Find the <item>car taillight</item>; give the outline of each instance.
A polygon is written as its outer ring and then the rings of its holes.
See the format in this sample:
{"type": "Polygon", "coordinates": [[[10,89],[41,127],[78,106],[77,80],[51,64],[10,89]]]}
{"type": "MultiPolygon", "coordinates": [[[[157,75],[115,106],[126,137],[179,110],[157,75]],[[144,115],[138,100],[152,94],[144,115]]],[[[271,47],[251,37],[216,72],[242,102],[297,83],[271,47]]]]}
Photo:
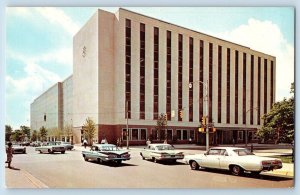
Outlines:
{"type": "Polygon", "coordinates": [[[262,161],[262,165],[270,165],[270,162],[268,161],[262,161]]]}
{"type": "Polygon", "coordinates": [[[277,164],[275,165],[280,164],[281,164],[281,161],[280,160],[276,160],[272,162],[274,163],[272,164],[277,164]]]}

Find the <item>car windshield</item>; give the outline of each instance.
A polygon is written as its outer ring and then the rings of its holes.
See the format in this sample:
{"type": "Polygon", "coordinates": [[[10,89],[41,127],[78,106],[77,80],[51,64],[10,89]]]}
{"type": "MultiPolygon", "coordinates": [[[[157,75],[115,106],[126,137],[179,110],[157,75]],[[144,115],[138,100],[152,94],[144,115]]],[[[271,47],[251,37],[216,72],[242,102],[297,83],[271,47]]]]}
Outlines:
{"type": "Polygon", "coordinates": [[[173,146],[169,145],[158,145],[160,146],[156,146],[157,150],[174,150],[175,148],[173,146]]]}
{"type": "Polygon", "coordinates": [[[238,156],[255,155],[253,153],[247,149],[237,149],[233,150],[238,156]]]}
{"type": "Polygon", "coordinates": [[[119,149],[115,146],[102,146],[101,149],[103,151],[116,151],[119,149]]]}

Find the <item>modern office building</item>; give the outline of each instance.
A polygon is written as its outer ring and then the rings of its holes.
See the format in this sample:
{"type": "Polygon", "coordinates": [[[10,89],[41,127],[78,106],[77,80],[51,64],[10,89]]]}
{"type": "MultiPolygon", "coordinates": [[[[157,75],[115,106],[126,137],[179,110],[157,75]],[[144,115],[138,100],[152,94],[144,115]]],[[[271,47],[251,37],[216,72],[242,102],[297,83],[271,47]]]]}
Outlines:
{"type": "MultiPolygon", "coordinates": [[[[80,142],[82,138],[82,127],[87,117],[92,118],[97,125],[98,140],[105,138],[110,142],[115,143],[118,138],[122,138],[125,144],[127,124],[129,128],[129,144],[144,144],[147,138],[155,140],[157,136],[155,129],[158,117],[162,113],[166,114],[168,120],[166,133],[169,141],[177,138],[177,143],[187,143],[189,138],[201,144],[205,144],[205,135],[197,130],[201,125],[202,117],[206,115],[206,99],[205,87],[208,87],[208,123],[215,128],[216,132],[210,134],[210,143],[215,144],[229,144],[235,139],[235,143],[256,142],[255,132],[263,123],[261,116],[269,111],[275,100],[276,78],[276,58],[241,45],[226,41],[218,38],[123,9],[114,14],[99,9],[73,38],[73,71],[72,82],[73,95],[70,91],[63,102],[69,102],[67,109],[71,112],[66,111],[62,103],[64,113],[56,116],[65,118],[65,113],[71,113],[70,118],[73,128],[75,142],[80,142]],[[179,117],[181,110],[183,117],[179,117]]],[[[39,103],[35,101],[32,105],[32,118],[38,118],[42,112],[34,113],[38,106],[43,106],[45,102],[39,103]]]]}

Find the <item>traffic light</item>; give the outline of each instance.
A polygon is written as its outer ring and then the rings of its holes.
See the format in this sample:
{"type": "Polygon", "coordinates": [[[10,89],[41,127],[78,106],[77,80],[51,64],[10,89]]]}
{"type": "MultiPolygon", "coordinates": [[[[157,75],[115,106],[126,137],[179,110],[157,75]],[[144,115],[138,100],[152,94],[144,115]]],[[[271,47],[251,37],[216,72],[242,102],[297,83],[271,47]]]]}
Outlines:
{"type": "Polygon", "coordinates": [[[205,133],[205,129],[201,127],[197,130],[201,133],[205,133]]]}
{"type": "Polygon", "coordinates": [[[183,118],[183,110],[180,110],[180,118],[183,118]]]}
{"type": "Polygon", "coordinates": [[[202,119],[202,125],[205,126],[206,126],[206,116],[203,116],[202,119]]]}

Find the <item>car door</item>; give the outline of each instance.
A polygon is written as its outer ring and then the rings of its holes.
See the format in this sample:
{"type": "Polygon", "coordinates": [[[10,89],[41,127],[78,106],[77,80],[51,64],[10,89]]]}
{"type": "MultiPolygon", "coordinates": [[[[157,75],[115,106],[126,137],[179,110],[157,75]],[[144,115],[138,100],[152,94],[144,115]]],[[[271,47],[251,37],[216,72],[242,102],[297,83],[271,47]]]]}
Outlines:
{"type": "Polygon", "coordinates": [[[220,168],[220,155],[221,149],[210,149],[204,156],[202,161],[201,166],[211,168],[220,168]]]}
{"type": "Polygon", "coordinates": [[[153,147],[149,145],[150,146],[148,146],[143,150],[142,154],[144,157],[145,158],[152,158],[150,157],[151,149],[155,148],[153,147]]]}
{"type": "Polygon", "coordinates": [[[221,151],[220,162],[220,169],[224,169],[228,170],[229,169],[229,165],[232,160],[232,156],[230,156],[228,151],[224,149],[225,150],[221,151]]]}

